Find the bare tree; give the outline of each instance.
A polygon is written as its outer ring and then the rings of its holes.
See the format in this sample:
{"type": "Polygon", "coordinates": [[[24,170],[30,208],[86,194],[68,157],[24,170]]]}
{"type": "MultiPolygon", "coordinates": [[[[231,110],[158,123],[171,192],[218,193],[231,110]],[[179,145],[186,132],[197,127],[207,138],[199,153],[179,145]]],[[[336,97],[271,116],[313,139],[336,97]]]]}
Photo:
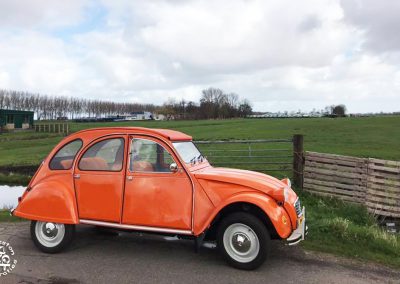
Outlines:
{"type": "Polygon", "coordinates": [[[17,91],[0,89],[0,108],[7,109],[28,110],[35,111],[38,120],[49,119],[56,119],[59,117],[68,117],[72,119],[83,117],[103,117],[121,115],[139,111],[146,111],[157,112],[172,116],[177,119],[221,119],[242,116],[252,110],[249,102],[239,104],[239,96],[234,93],[225,94],[221,89],[211,87],[202,91],[202,95],[199,103],[193,102],[188,102],[183,99],[178,102],[173,99],[169,99],[161,106],[156,106],[152,104],[126,103],[119,103],[107,101],[91,100],[79,98],[58,96],[50,96],[17,91]]]}

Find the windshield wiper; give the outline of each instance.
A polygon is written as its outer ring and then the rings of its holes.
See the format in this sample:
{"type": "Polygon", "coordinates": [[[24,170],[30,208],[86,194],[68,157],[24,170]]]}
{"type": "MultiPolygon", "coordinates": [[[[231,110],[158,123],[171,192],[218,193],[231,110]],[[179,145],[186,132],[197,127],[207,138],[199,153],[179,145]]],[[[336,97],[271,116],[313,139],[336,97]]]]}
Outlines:
{"type": "Polygon", "coordinates": [[[195,164],[196,162],[197,157],[195,155],[190,161],[191,164],[195,164]]]}
{"type": "Polygon", "coordinates": [[[201,154],[197,157],[197,161],[203,162],[204,158],[205,157],[201,154]]]}

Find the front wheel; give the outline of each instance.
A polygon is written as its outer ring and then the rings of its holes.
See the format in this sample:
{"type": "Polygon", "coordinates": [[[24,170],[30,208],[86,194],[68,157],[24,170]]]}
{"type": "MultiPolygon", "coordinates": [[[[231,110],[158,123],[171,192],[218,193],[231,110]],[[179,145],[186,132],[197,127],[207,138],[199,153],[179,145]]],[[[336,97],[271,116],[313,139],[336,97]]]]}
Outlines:
{"type": "Polygon", "coordinates": [[[270,236],[266,227],[257,217],[248,213],[238,212],[225,217],[221,222],[218,229],[217,238],[217,244],[221,253],[230,265],[236,268],[248,270],[252,270],[257,268],[265,261],[270,245],[270,236]]]}
{"type": "Polygon", "coordinates": [[[74,235],[75,229],[74,225],[63,224],[57,223],[36,221],[32,221],[30,230],[32,239],[37,248],[46,253],[55,253],[59,252],[68,246],[72,240],[74,235]]]}

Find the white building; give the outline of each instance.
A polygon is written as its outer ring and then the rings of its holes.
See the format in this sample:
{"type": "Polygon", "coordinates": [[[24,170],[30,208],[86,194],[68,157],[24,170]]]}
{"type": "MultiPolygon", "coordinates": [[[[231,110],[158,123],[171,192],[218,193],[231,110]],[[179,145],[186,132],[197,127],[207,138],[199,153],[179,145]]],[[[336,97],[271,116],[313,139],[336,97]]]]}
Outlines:
{"type": "Polygon", "coordinates": [[[150,112],[144,111],[140,112],[134,112],[130,113],[130,115],[126,117],[126,120],[150,120],[154,119],[153,116],[154,115],[150,112]]]}
{"type": "Polygon", "coordinates": [[[166,116],[163,114],[154,114],[153,116],[155,120],[166,120],[166,116]]]}

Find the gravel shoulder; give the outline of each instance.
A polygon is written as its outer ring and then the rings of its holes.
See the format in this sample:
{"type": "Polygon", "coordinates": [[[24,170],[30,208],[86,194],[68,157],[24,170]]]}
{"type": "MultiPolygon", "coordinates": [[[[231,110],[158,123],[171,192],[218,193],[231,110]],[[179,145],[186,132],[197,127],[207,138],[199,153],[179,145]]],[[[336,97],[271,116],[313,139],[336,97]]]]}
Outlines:
{"type": "Polygon", "coordinates": [[[262,267],[255,271],[242,271],[231,268],[220,258],[216,249],[211,247],[203,247],[198,255],[194,252],[193,241],[179,240],[152,235],[135,233],[101,234],[91,226],[78,226],[75,240],[69,249],[59,254],[50,255],[42,253],[35,248],[30,238],[28,221],[19,223],[0,223],[0,241],[7,241],[15,251],[15,257],[18,262],[14,270],[6,276],[0,276],[0,283],[268,283],[400,283],[400,272],[384,266],[318,253],[305,251],[298,247],[288,247],[278,241],[274,241],[269,260],[262,267]]]}

